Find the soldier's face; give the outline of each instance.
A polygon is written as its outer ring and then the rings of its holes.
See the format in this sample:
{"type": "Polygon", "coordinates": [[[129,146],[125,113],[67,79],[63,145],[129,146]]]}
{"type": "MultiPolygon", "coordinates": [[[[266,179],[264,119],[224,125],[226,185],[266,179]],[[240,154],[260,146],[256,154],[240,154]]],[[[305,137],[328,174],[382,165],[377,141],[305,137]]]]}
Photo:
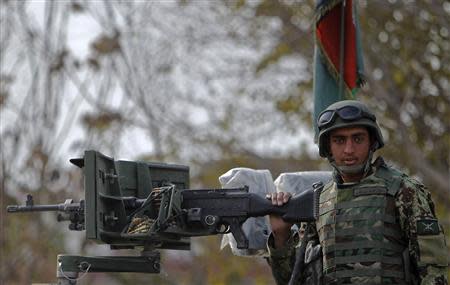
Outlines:
{"type": "Polygon", "coordinates": [[[331,131],[330,136],[330,151],[335,161],[338,166],[352,166],[362,164],[365,162],[368,157],[370,144],[370,137],[368,131],[365,127],[349,127],[347,128],[341,128],[331,131]]]}

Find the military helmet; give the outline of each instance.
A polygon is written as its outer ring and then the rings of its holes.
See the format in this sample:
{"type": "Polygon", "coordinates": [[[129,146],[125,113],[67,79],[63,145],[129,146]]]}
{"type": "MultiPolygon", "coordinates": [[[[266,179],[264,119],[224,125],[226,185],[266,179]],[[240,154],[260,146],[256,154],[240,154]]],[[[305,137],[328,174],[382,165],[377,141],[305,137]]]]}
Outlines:
{"type": "Polygon", "coordinates": [[[362,126],[367,127],[369,132],[376,142],[373,147],[373,151],[374,151],[384,146],[384,143],[381,131],[376,121],[375,115],[370,111],[366,105],[358,101],[352,100],[344,100],[332,104],[323,111],[318,117],[317,123],[319,131],[318,139],[319,147],[319,153],[321,157],[327,157],[330,155],[329,150],[329,134],[332,130],[345,127],[362,126]]]}

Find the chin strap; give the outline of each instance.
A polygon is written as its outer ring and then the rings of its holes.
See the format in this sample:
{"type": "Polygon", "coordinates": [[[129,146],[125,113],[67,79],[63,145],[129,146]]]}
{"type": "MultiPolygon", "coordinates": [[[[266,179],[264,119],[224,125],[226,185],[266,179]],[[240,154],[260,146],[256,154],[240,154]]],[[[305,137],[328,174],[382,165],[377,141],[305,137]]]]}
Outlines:
{"type": "Polygon", "coordinates": [[[331,166],[335,169],[338,174],[342,177],[343,174],[356,174],[363,173],[362,177],[365,177],[369,172],[371,168],[372,164],[372,160],[374,153],[377,148],[379,142],[375,142],[371,147],[369,150],[368,158],[367,159],[364,163],[356,165],[348,166],[342,165],[344,166],[338,166],[336,163],[334,158],[333,158],[330,153],[327,158],[328,159],[331,166]]]}

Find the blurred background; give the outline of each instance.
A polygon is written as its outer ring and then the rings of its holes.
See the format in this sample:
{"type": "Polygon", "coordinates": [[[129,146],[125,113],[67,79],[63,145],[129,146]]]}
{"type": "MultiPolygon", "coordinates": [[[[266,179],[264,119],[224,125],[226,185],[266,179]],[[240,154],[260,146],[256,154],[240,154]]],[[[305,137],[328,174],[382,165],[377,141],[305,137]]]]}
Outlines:
{"type": "MultiPolygon", "coordinates": [[[[281,173],[305,170],[329,170],[327,161],[320,159],[313,141],[312,122],[313,97],[312,92],[314,1],[278,0],[202,0],[154,1],[62,0],[56,1],[0,0],[0,150],[1,154],[0,177],[0,284],[23,284],[55,282],[56,257],[58,253],[93,255],[111,254],[108,247],[85,240],[85,232],[70,232],[65,224],[56,223],[56,213],[6,215],[6,205],[23,203],[27,193],[33,194],[37,204],[62,203],[67,198],[84,198],[82,172],[67,161],[71,158],[82,157],[84,150],[94,149],[116,159],[158,161],[189,165],[191,169],[191,187],[219,187],[218,177],[229,169],[240,166],[270,170],[274,179],[281,173]]],[[[380,153],[392,164],[425,183],[428,187],[436,204],[436,211],[450,241],[450,24],[450,2],[443,0],[402,0],[377,1],[359,0],[358,6],[367,83],[357,97],[376,111],[387,145],[380,153]]],[[[220,237],[192,238],[192,251],[162,251],[162,274],[87,274],[77,284],[275,284],[265,259],[233,256],[228,248],[219,251],[220,237]]]]}

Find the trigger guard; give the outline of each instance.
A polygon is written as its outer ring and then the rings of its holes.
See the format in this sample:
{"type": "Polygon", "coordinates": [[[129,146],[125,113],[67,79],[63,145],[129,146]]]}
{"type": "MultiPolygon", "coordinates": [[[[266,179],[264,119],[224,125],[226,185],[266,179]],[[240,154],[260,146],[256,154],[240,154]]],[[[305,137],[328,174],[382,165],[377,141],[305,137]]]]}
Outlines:
{"type": "Polygon", "coordinates": [[[225,234],[230,233],[230,226],[225,224],[218,224],[216,230],[217,233],[220,234],[225,234]]]}

